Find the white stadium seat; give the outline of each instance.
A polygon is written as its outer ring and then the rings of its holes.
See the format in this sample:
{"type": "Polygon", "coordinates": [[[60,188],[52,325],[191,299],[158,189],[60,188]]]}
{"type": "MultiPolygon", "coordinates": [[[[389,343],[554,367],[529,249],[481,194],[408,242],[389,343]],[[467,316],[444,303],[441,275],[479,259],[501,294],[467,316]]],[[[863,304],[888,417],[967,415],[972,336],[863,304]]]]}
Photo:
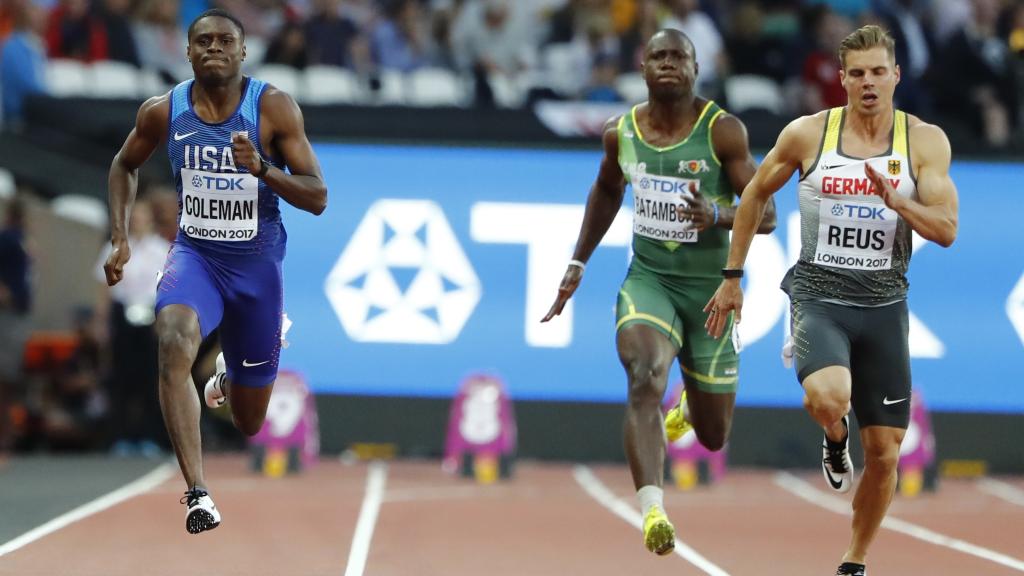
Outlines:
{"type": "Polygon", "coordinates": [[[263,64],[257,68],[253,75],[257,79],[262,80],[287,93],[297,100],[302,100],[300,74],[298,70],[290,66],[278,64],[263,64]]]}
{"type": "Polygon", "coordinates": [[[86,94],[88,85],[87,70],[85,65],[77,61],[65,59],[54,59],[47,62],[46,75],[46,82],[50,94],[60,97],[67,96],[80,96],[86,94]]]}
{"type": "Polygon", "coordinates": [[[384,105],[400,105],[406,103],[406,79],[403,73],[393,70],[383,70],[378,77],[380,84],[376,94],[376,103],[384,105]]]}
{"type": "Polygon", "coordinates": [[[757,109],[780,113],[784,110],[784,102],[781,89],[778,84],[768,77],[756,75],[736,75],[726,79],[724,86],[726,102],[730,111],[737,113],[753,109],[757,109]]]}
{"type": "Polygon", "coordinates": [[[616,89],[626,102],[630,104],[636,104],[647,100],[648,92],[646,82],[642,74],[638,72],[622,74],[617,77],[615,85],[616,89]]]}
{"type": "Polygon", "coordinates": [[[302,98],[304,103],[316,104],[353,103],[360,102],[363,98],[362,86],[358,77],[355,73],[342,67],[326,65],[314,65],[306,68],[303,74],[302,98]]]}
{"type": "Polygon", "coordinates": [[[466,102],[466,92],[462,80],[454,73],[448,70],[439,68],[422,68],[412,72],[409,77],[408,103],[417,106],[463,106],[466,102]]]}
{"type": "Polygon", "coordinates": [[[88,69],[88,93],[92,96],[103,98],[136,98],[140,91],[140,79],[139,70],[131,64],[115,61],[99,61],[92,64],[88,69]]]}

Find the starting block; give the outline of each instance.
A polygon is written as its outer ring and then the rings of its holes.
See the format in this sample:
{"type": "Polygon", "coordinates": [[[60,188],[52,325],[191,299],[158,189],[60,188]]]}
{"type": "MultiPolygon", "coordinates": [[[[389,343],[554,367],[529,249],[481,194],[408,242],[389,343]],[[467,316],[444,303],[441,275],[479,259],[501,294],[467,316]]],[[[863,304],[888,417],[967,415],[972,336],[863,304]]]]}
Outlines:
{"type": "Polygon", "coordinates": [[[938,470],[935,453],[935,440],[932,430],[930,417],[922,396],[918,391],[914,390],[911,396],[911,413],[908,428],[901,446],[898,467],[898,490],[901,495],[907,497],[917,496],[921,491],[934,492],[937,487],[938,470]]]}
{"type": "Polygon", "coordinates": [[[252,470],[270,477],[280,477],[288,473],[298,472],[316,462],[319,456],[320,444],[318,421],[314,397],[303,377],[294,371],[280,371],[269,402],[265,421],[261,431],[249,441],[252,470]]]}
{"type": "Polygon", "coordinates": [[[480,374],[469,377],[463,381],[451,405],[442,467],[445,471],[476,479],[480,484],[488,484],[511,477],[517,442],[517,431],[511,400],[503,383],[494,376],[480,374]]]}
{"type": "MultiPolygon", "coordinates": [[[[710,451],[698,442],[696,434],[691,431],[675,442],[668,444],[666,448],[666,463],[667,473],[673,480],[677,488],[689,491],[698,485],[712,485],[725,475],[728,444],[716,452],[710,451]]],[[[663,406],[663,411],[667,413],[677,403],[684,386],[680,383],[673,387],[663,406]]]]}

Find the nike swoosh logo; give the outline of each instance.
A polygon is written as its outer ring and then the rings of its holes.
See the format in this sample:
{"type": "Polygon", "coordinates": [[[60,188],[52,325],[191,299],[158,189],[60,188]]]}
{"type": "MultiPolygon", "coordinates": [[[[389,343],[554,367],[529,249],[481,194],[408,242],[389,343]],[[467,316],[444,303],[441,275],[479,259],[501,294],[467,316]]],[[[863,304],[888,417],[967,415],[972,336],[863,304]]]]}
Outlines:
{"type": "Polygon", "coordinates": [[[247,360],[243,360],[242,365],[244,367],[252,367],[259,366],[264,364],[268,364],[269,360],[255,363],[252,363],[247,360]]]}
{"type": "Polygon", "coordinates": [[[891,405],[899,403],[907,400],[908,398],[907,397],[900,399],[896,400],[892,400],[890,401],[887,397],[883,397],[883,404],[886,405],[891,405]]]}
{"type": "Polygon", "coordinates": [[[185,134],[179,134],[175,131],[174,138],[175,141],[179,141],[193,135],[197,133],[197,131],[193,131],[185,134]]]}
{"type": "Polygon", "coordinates": [[[833,489],[838,490],[842,487],[842,477],[838,482],[834,479],[829,470],[827,464],[826,464],[825,468],[825,472],[828,480],[833,489]]]}
{"type": "Polygon", "coordinates": [[[837,165],[823,165],[820,167],[824,170],[830,170],[845,167],[851,165],[849,164],[841,164],[837,165]]]}

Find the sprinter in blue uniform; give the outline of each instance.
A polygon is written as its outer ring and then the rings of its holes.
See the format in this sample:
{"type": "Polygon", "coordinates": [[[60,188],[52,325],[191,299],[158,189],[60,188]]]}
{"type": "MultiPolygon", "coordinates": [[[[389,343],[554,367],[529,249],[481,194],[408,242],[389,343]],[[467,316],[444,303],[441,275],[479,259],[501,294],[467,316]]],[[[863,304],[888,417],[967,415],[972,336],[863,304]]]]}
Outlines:
{"type": "Polygon", "coordinates": [[[159,283],[156,307],[159,344],[159,395],[162,412],[186,485],[186,530],[194,534],[217,527],[222,517],[210,498],[203,472],[199,429],[200,403],[190,374],[201,340],[220,325],[224,363],[207,388],[207,396],[229,396],[234,423],[245,434],[254,435],[261,429],[278,368],[283,298],[281,263],[285,253],[286,236],[278,205],[278,196],[298,208],[319,216],[326,207],[327,191],[318,162],[305,134],[302,113],[290,95],[239,72],[245,53],[243,25],[229,13],[215,8],[199,15],[189,26],[187,52],[195,76],[167,94],[147,100],[138,111],[135,127],[114,159],[108,176],[113,250],[104,267],[109,286],[117,283],[130,256],[127,239],[128,219],[137,190],[137,171],[161,142],[166,144],[179,196],[179,229],[159,283]]]}

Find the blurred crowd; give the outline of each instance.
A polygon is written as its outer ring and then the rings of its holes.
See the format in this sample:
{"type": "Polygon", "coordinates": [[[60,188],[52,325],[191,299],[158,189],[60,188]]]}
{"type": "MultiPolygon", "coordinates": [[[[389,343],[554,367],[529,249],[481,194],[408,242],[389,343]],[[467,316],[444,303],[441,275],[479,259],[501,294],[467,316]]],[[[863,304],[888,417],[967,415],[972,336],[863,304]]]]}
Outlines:
{"type": "MultiPolygon", "coordinates": [[[[39,219],[54,217],[53,211],[27,188],[0,201],[2,224],[0,228],[0,456],[6,451],[68,450],[107,451],[117,456],[163,457],[171,449],[159,410],[157,346],[154,309],[158,276],[177,230],[177,197],[173,189],[158,184],[143,190],[133,207],[129,227],[130,262],[125,266],[122,282],[108,289],[103,268],[110,251],[109,242],[100,243],[91,266],[93,302],[72,307],[67,330],[33,330],[31,314],[40,285],[34,268],[39,261],[55,257],[38,248],[39,219]]],[[[240,447],[238,435],[230,434],[230,419],[224,411],[203,416],[204,441],[210,446],[240,447]]],[[[212,371],[213,357],[218,350],[216,334],[203,343],[194,379],[201,384],[212,371]]]]}
{"type": "MultiPolygon", "coordinates": [[[[644,43],[657,29],[671,27],[684,30],[695,43],[700,69],[700,92],[727,101],[731,79],[738,77],[770,82],[774,93],[753,92],[751,98],[781,102],[765,108],[792,116],[844,103],[845,96],[837,77],[837,43],[858,25],[883,23],[895,35],[903,75],[897,105],[915,114],[963,117],[993,148],[1006,145],[1019,125],[1024,71],[1024,0],[301,0],[0,0],[3,90],[19,94],[46,90],[40,69],[46,59],[114,60],[157,71],[168,84],[187,78],[190,72],[183,59],[188,22],[210,6],[228,9],[245,24],[249,66],[255,63],[280,64],[299,69],[321,64],[349,69],[370,84],[383,71],[411,72],[425,68],[450,70],[472,83],[475,105],[493,105],[495,82],[515,80],[540,97],[603,101],[631,99],[621,91],[621,76],[636,73],[644,43]]],[[[19,98],[4,96],[5,114],[17,119],[19,98]]],[[[759,83],[736,83],[753,90],[759,83]]]]}

